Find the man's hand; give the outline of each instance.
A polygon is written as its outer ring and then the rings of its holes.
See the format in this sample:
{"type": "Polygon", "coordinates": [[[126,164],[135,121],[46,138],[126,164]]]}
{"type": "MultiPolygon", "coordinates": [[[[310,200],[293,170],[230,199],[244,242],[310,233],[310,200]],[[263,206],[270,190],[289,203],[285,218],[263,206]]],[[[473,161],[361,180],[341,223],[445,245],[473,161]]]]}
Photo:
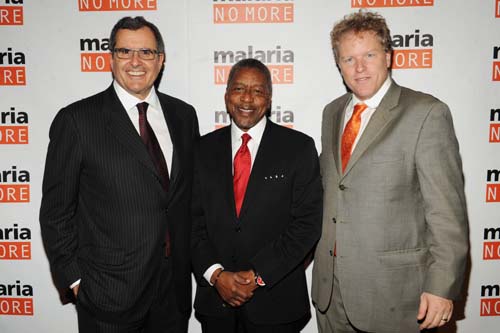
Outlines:
{"type": "Polygon", "coordinates": [[[78,284],[72,288],[73,293],[75,297],[76,298],[78,294],[79,288],[80,285],[78,284]]]}
{"type": "Polygon", "coordinates": [[[418,313],[417,320],[421,321],[423,320],[419,327],[420,330],[433,328],[442,326],[446,324],[450,319],[452,315],[453,311],[453,303],[451,300],[434,295],[429,293],[423,292],[420,298],[420,304],[418,313]]]}
{"type": "Polygon", "coordinates": [[[247,271],[242,271],[236,272],[236,282],[241,285],[240,286],[241,289],[245,290],[246,293],[249,293],[253,295],[253,291],[258,287],[256,283],[255,282],[255,273],[252,269],[247,271]]]}
{"type": "Polygon", "coordinates": [[[253,288],[252,290],[247,286],[253,284],[253,280],[247,279],[243,276],[241,276],[237,273],[227,271],[219,272],[219,270],[214,271],[214,276],[218,275],[218,279],[212,278],[212,280],[216,280],[214,286],[217,290],[219,294],[225,302],[234,307],[239,307],[247,301],[253,296],[253,288]]]}

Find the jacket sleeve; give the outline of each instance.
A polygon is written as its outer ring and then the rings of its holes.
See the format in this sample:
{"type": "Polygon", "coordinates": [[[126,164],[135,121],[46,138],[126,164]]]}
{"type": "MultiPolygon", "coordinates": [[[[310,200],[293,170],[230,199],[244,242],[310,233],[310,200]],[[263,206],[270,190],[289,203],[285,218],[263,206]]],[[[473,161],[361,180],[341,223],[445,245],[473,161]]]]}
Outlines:
{"type": "Polygon", "coordinates": [[[462,168],[458,144],[454,131],[450,111],[444,103],[437,101],[431,105],[430,110],[422,126],[417,144],[416,155],[416,165],[421,194],[424,202],[425,216],[427,227],[427,242],[429,246],[431,259],[428,264],[428,271],[424,285],[424,291],[449,299],[456,299],[459,295],[463,281],[468,245],[468,227],[462,168]]]}
{"type": "Polygon", "coordinates": [[[47,254],[57,287],[63,289],[67,288],[81,276],[77,261],[76,251],[78,246],[77,223],[75,216],[78,204],[78,195],[79,181],[82,157],[82,151],[75,122],[72,116],[68,110],[63,109],[57,114],[50,128],[50,141],[47,154],[42,188],[43,194],[41,202],[40,215],[41,232],[47,254]]]}

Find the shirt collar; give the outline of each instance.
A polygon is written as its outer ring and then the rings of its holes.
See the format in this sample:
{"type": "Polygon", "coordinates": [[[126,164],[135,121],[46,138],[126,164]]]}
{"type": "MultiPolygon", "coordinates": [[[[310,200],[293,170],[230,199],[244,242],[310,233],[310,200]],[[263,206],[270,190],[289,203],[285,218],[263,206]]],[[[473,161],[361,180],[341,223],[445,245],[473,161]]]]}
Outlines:
{"type": "Polygon", "coordinates": [[[358,103],[365,103],[368,107],[372,109],[376,109],[379,105],[381,101],[389,89],[392,83],[392,80],[389,74],[386,79],[375,95],[368,99],[364,101],[363,101],[358,98],[353,94],[352,100],[353,104],[351,105],[355,105],[358,103]]]}
{"type": "Polygon", "coordinates": [[[248,133],[254,141],[256,143],[260,143],[266,126],[267,121],[267,117],[265,115],[260,121],[246,132],[242,131],[239,127],[234,124],[234,122],[231,122],[231,138],[233,143],[240,142],[241,142],[241,137],[243,133],[248,133]]]}
{"type": "Polygon", "coordinates": [[[162,110],[156,91],[153,86],[150,91],[147,97],[143,100],[136,97],[127,92],[124,88],[120,86],[116,80],[113,81],[113,86],[118,97],[123,106],[127,112],[135,108],[138,103],[146,101],[152,109],[157,110],[162,110]]]}

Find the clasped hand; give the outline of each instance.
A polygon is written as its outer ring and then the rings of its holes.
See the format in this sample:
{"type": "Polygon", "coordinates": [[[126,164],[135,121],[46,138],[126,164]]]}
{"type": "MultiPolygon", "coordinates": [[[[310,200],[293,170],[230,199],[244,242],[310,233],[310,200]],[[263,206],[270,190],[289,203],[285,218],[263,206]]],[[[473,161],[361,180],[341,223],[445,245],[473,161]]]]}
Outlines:
{"type": "Polygon", "coordinates": [[[219,274],[219,276],[214,285],[220,295],[225,302],[233,307],[239,307],[249,300],[253,295],[254,290],[258,287],[255,283],[255,273],[250,269],[249,271],[244,271],[234,272],[224,271],[219,274]]]}

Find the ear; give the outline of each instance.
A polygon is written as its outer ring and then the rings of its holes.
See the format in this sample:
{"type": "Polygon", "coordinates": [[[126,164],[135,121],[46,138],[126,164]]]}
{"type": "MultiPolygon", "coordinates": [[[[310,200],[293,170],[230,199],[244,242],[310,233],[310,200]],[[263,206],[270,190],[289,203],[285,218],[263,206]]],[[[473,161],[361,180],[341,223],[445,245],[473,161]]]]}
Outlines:
{"type": "Polygon", "coordinates": [[[390,52],[388,52],[385,54],[386,58],[386,64],[387,68],[390,68],[392,63],[392,53],[390,52]]]}

